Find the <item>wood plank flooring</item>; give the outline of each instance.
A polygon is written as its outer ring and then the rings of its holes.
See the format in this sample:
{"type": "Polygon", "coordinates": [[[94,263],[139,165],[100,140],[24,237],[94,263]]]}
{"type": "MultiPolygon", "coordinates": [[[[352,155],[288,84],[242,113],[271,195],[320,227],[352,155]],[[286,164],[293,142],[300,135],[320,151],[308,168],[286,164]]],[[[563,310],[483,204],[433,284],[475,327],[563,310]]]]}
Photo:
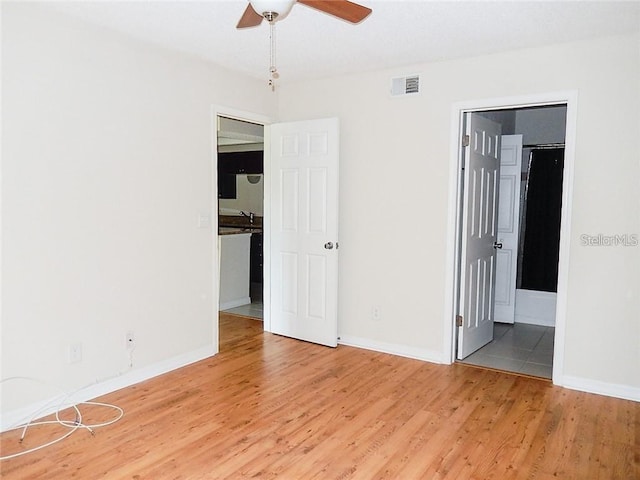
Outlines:
{"type": "MultiPolygon", "coordinates": [[[[632,402],[558,388],[547,381],[461,365],[444,366],[343,346],[331,349],[262,332],[262,322],[223,314],[221,321],[221,354],[99,399],[123,407],[126,415],[116,424],[98,429],[93,436],[88,431],[78,431],[62,442],[35,453],[0,462],[2,479],[227,479],[246,478],[277,479],[640,479],[640,403],[632,402]]],[[[50,427],[31,430],[21,447],[14,432],[0,435],[3,456],[55,436],[50,427]]],[[[84,410],[87,421],[103,419],[113,414],[93,407],[84,410]]]]}

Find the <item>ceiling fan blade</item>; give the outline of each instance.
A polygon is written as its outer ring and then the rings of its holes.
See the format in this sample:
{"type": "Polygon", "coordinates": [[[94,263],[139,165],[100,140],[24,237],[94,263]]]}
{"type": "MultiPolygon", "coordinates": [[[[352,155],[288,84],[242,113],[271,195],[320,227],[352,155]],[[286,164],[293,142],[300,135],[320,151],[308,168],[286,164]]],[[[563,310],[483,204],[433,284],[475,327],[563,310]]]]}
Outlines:
{"type": "Polygon", "coordinates": [[[260,25],[263,19],[262,15],[257,13],[249,3],[238,23],[236,28],[240,29],[243,28],[254,27],[260,25]]]}
{"type": "Polygon", "coordinates": [[[371,9],[347,0],[299,0],[297,2],[337,17],[352,23],[358,23],[365,19],[372,11],[371,9]]]}

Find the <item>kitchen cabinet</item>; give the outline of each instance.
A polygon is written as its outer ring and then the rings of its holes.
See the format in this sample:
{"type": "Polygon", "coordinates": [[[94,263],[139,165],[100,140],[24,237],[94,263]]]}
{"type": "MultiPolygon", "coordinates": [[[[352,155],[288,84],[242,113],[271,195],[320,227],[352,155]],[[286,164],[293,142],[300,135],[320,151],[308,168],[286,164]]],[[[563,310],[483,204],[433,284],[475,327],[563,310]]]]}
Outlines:
{"type": "Polygon", "coordinates": [[[237,199],[237,183],[235,174],[219,173],[218,176],[218,198],[223,199],[237,199]]]}
{"type": "Polygon", "coordinates": [[[262,174],[264,162],[263,163],[264,151],[248,151],[246,152],[234,152],[218,153],[218,174],[262,174]]]}

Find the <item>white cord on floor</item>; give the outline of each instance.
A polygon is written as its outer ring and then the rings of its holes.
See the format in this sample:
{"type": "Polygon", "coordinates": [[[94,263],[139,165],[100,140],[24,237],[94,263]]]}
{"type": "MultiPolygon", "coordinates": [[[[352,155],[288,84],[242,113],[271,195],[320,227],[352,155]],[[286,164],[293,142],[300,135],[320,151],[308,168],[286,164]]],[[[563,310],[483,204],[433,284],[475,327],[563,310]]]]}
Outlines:
{"type": "MultiPolygon", "coordinates": [[[[65,394],[57,406],[55,413],[56,420],[44,421],[33,421],[52,403],[49,402],[35,412],[26,423],[10,429],[8,431],[23,429],[20,440],[21,443],[26,435],[27,429],[32,426],[55,424],[71,429],[69,431],[57,438],[51,441],[33,448],[9,455],[4,456],[0,456],[0,461],[18,457],[30,453],[40,450],[64,440],[80,428],[86,429],[93,435],[95,434],[94,429],[101,427],[110,425],[120,420],[124,415],[124,409],[115,405],[90,401],[73,404],[65,406],[66,401],[74,394],[82,390],[87,387],[81,388],[72,393],[65,393],[60,387],[52,386],[65,394]],[[91,405],[104,407],[114,409],[119,413],[116,418],[102,423],[94,424],[84,424],[82,421],[82,415],[78,405],[91,405]],[[76,413],[75,421],[61,420],[59,415],[61,411],[68,408],[73,408],[76,413]]],[[[7,381],[22,380],[29,381],[46,385],[53,386],[46,382],[38,379],[27,377],[11,377],[9,378],[0,380],[0,384],[7,381]]]]}

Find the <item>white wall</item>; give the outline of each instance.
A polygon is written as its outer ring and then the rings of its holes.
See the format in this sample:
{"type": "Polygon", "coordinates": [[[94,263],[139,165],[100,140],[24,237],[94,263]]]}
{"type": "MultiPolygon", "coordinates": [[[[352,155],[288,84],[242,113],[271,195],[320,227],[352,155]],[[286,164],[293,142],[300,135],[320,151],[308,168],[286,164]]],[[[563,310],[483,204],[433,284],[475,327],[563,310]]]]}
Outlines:
{"type": "Polygon", "coordinates": [[[565,132],[566,110],[565,106],[550,107],[518,110],[515,116],[515,133],[523,134],[523,144],[563,143],[565,140],[565,132]]]}
{"type": "MultiPolygon", "coordinates": [[[[70,389],[128,370],[128,357],[123,346],[126,330],[136,332],[133,372],[187,354],[213,351],[213,234],[196,226],[198,212],[211,212],[211,103],[273,116],[276,98],[258,82],[68,19],[34,5],[2,4],[2,379],[14,375],[36,376],[70,389]],[[79,364],[67,364],[68,346],[81,341],[85,358],[79,364]]],[[[404,68],[281,86],[279,107],[282,121],[339,115],[341,122],[341,201],[340,335],[363,343],[438,361],[449,356],[442,348],[446,238],[452,104],[460,101],[572,89],[579,91],[578,123],[564,376],[604,384],[639,390],[640,247],[583,247],[580,234],[640,233],[639,165],[635,143],[640,132],[639,37],[635,35],[404,68]],[[422,71],[422,95],[393,99],[387,94],[390,77],[422,71]],[[536,65],[547,65],[548,71],[535,70],[524,78],[521,73],[536,65]],[[371,307],[379,307],[380,321],[371,320],[371,307]]],[[[17,393],[3,389],[3,412],[52,395],[48,392],[17,393]]]]}
{"type": "Polygon", "coordinates": [[[220,279],[219,298],[220,310],[224,310],[251,303],[250,294],[250,256],[251,234],[236,234],[232,235],[219,235],[220,263],[220,279]]]}
{"type": "Polygon", "coordinates": [[[638,182],[640,171],[636,143],[640,133],[640,78],[639,35],[630,35],[437,63],[288,85],[281,87],[279,109],[282,121],[333,116],[341,118],[340,271],[339,330],[341,337],[371,345],[384,345],[395,351],[409,351],[425,358],[444,359],[443,338],[446,255],[448,181],[452,106],[456,102],[570,90],[578,90],[577,138],[568,301],[564,372],[565,382],[625,392],[640,399],[640,247],[585,247],[580,244],[580,234],[640,234],[640,210],[638,182]],[[389,97],[390,78],[421,71],[421,95],[400,98],[389,97]],[[371,306],[380,307],[381,321],[371,320],[371,306]]]}
{"type": "MultiPolygon", "coordinates": [[[[214,342],[214,295],[213,255],[216,238],[210,229],[197,229],[198,212],[216,215],[212,195],[213,103],[270,116],[275,112],[275,97],[263,84],[182,55],[171,53],[68,18],[37,5],[2,3],[2,378],[20,375],[40,378],[70,390],[120,374],[210,354],[218,349],[214,342]],[[131,370],[123,336],[133,330],[137,342],[131,370]],[[69,345],[81,342],[84,356],[80,363],[68,364],[69,345]]],[[[16,383],[4,385],[1,410],[5,413],[53,395],[50,389],[25,392],[16,383]]]]}

